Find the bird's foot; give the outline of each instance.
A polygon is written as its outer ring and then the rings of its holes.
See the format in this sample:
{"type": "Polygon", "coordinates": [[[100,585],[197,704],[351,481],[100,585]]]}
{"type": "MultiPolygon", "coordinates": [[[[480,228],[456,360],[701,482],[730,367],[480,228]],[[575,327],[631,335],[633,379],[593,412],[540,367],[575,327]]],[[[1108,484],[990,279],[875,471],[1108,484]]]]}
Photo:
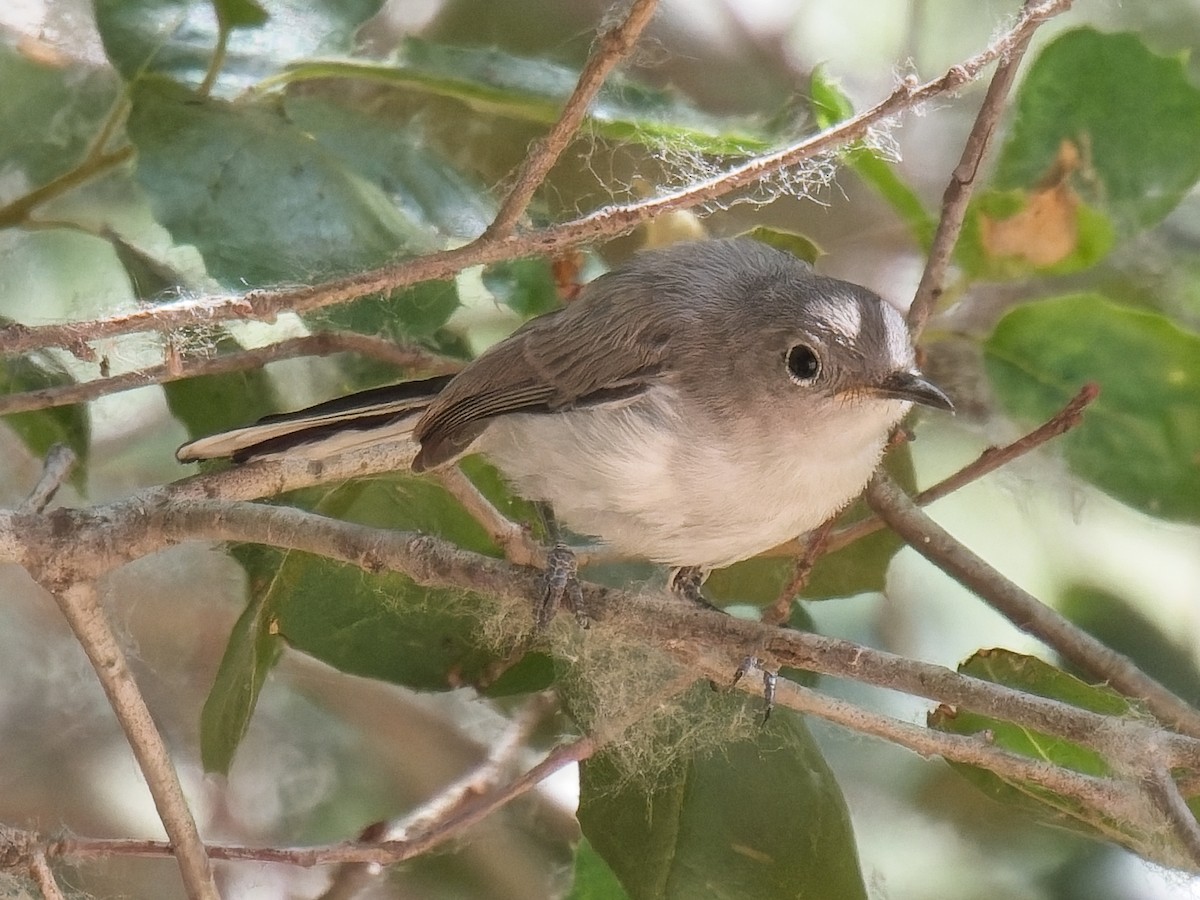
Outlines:
{"type": "Polygon", "coordinates": [[[736,686],[745,675],[755,668],[762,670],[763,682],[763,698],[764,702],[763,715],[763,725],[767,722],[774,708],[778,676],[777,672],[773,672],[762,666],[760,660],[756,657],[751,655],[744,658],[735,671],[730,687],[736,686]]]}
{"type": "Polygon", "coordinates": [[[671,592],[693,604],[705,609],[722,611],[706,599],[702,590],[702,586],[708,574],[706,570],[700,567],[688,566],[674,569],[669,576],[668,583],[671,592]]]}
{"type": "Polygon", "coordinates": [[[565,543],[559,542],[548,552],[542,582],[542,592],[535,605],[534,614],[535,633],[540,633],[548,627],[561,604],[571,612],[582,627],[587,628],[590,622],[583,606],[582,588],[578,576],[578,564],[574,553],[565,543]]]}

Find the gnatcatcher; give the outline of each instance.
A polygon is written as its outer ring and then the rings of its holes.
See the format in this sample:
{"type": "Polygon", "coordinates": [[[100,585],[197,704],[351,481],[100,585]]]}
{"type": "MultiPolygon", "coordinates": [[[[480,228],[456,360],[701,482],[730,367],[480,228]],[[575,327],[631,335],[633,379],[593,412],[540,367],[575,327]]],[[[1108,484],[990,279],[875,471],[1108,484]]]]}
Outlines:
{"type": "Polygon", "coordinates": [[[418,472],[452,463],[467,452],[483,453],[525,498],[546,502],[573,531],[599,538],[625,554],[702,572],[748,558],[819,526],[859,494],[879,462],[888,433],[915,403],[951,411],[951,400],[916,369],[912,341],[901,314],[879,296],[855,284],[817,275],[803,261],[751,239],[731,239],[682,244],[639,253],[629,263],[592,281],[569,307],[535,318],[455,375],[374,389],[186,444],[176,454],[181,461],[230,456],[238,461],[283,453],[319,459],[337,451],[410,433],[420,448],[412,467],[418,472]]]}

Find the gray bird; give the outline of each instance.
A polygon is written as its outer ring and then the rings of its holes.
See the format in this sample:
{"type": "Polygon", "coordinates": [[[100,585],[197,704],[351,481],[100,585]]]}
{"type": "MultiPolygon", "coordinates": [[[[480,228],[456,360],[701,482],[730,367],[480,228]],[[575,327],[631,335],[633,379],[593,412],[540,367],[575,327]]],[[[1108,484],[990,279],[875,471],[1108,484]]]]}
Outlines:
{"type": "Polygon", "coordinates": [[[465,453],[482,452],[527,499],[546,502],[571,530],[596,537],[625,554],[700,572],[746,559],[816,527],[857,497],[878,464],[889,432],[915,403],[951,411],[951,400],[917,370],[912,342],[901,313],[861,286],[819,275],[795,257],[748,238],[682,244],[638,253],[630,262],[590,282],[570,306],[534,319],[454,375],[370,390],[183,445],[176,454],[181,461],[230,456],[239,461],[284,453],[317,459],[357,446],[410,433],[420,448],[411,467],[417,472],[452,464],[465,453]]]}

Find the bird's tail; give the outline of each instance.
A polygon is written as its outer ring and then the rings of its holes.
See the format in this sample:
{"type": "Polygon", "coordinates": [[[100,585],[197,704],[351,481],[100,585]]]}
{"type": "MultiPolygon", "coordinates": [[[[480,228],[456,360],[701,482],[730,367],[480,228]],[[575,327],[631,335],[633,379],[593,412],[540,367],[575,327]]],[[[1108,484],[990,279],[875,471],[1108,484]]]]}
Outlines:
{"type": "Polygon", "coordinates": [[[253,424],[191,441],[176,450],[176,458],[182,462],[228,457],[237,462],[292,453],[315,459],[409,434],[423,410],[453,376],[446,375],[363,391],[293,412],[268,416],[253,424]]]}

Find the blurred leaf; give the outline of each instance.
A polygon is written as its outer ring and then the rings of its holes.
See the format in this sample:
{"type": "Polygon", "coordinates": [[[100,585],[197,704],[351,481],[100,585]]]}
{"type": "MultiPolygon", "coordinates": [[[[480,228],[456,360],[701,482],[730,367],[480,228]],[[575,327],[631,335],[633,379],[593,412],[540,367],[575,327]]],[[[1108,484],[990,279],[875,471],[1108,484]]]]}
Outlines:
{"type": "MultiPolygon", "coordinates": [[[[279,411],[280,404],[269,376],[262,368],[224,374],[200,376],[168,382],[162,385],[169,409],[174,416],[187,430],[189,437],[196,438],[253,422],[264,416],[279,411]]],[[[214,348],[223,352],[233,352],[242,348],[233,338],[221,333],[213,338],[214,348]]]]}
{"type": "Polygon", "coordinates": [[[210,0],[218,18],[220,26],[227,29],[246,28],[258,27],[266,23],[269,17],[265,9],[255,0],[210,0]]]}
{"type": "Polygon", "coordinates": [[[317,328],[344,330],[390,338],[400,343],[430,336],[446,322],[460,304],[455,281],[428,281],[393,293],[387,297],[373,295],[360,298],[349,303],[323,308],[305,316],[305,321],[317,328]]]}
{"type": "Polygon", "coordinates": [[[290,61],[318,54],[350,51],[356,29],[379,10],[383,0],[262,0],[262,4],[249,0],[94,0],[94,13],[106,53],[116,69],[129,81],[149,73],[165,73],[176,81],[198,86],[205,76],[222,28],[236,29],[229,37],[227,53],[217,84],[217,93],[228,97],[274,73],[290,61]]]}
{"type": "Polygon", "coordinates": [[[1121,231],[1126,233],[1155,224],[1171,211],[1200,176],[1200,92],[1188,83],[1183,57],[1156,56],[1134,33],[1105,34],[1084,28],[1066,32],[1044,47],[1023,78],[1017,93],[1012,129],[1001,152],[995,183],[999,189],[1031,188],[1052,168],[1064,141],[1075,147],[1083,164],[1072,184],[1088,204],[1111,213],[1121,231]]]}
{"type": "Polygon", "coordinates": [[[628,900],[629,896],[621,885],[614,872],[584,836],[580,841],[576,851],[575,861],[574,882],[566,900],[628,900]]]}
{"type": "Polygon", "coordinates": [[[484,186],[462,174],[427,146],[410,120],[390,117],[373,108],[368,112],[342,105],[324,98],[299,94],[282,100],[285,117],[306,136],[310,136],[349,170],[379,187],[399,210],[412,221],[431,225],[443,234],[460,239],[474,238],[484,230],[495,214],[495,205],[484,186]]]}
{"type": "MultiPolygon", "coordinates": [[[[54,444],[64,444],[74,451],[77,461],[69,480],[82,492],[86,490],[88,460],[90,444],[90,423],[85,405],[71,405],[6,415],[1,420],[11,428],[33,456],[42,459],[54,444]]],[[[76,382],[65,368],[49,354],[38,352],[26,355],[0,358],[0,395],[39,390],[76,382]]]]}
{"type": "Polygon", "coordinates": [[[269,615],[265,615],[267,593],[254,592],[253,598],[235,624],[212,686],[202,709],[200,727],[201,758],[205,771],[227,774],[238,746],[244,736],[267,674],[278,659],[281,643],[271,632],[272,623],[269,615]]]}
{"type": "MultiPolygon", "coordinates": [[[[1030,813],[1043,820],[1093,837],[1116,842],[1151,860],[1177,867],[1194,868],[1194,860],[1165,833],[1159,814],[1153,810],[1151,821],[1138,821],[1123,804],[1120,810],[1096,809],[1072,797],[1056,794],[1038,785],[1011,779],[974,766],[952,763],[952,767],[989,796],[1030,813]]],[[[1040,660],[1005,650],[980,651],[958,668],[962,673],[1109,716],[1128,717],[1142,715],[1129,701],[1106,686],[1089,685],[1040,660]]],[[[969,735],[987,731],[991,745],[1093,776],[1105,776],[1111,771],[1107,763],[1095,750],[1004,721],[943,706],[929,714],[929,727],[956,734],[969,735]]]]}
{"type": "MultiPolygon", "coordinates": [[[[74,166],[83,154],[118,95],[119,85],[111,71],[95,67],[49,65],[29,59],[6,41],[0,42],[0,121],[0,157],[6,170],[19,167],[28,186],[41,185],[74,166]]],[[[13,186],[5,183],[0,204],[10,202],[13,186]]]]}
{"type": "Polygon", "coordinates": [[[788,253],[810,264],[814,264],[822,254],[820,247],[809,238],[801,234],[765,226],[758,226],[741,235],[758,241],[774,248],[788,253]]]}
{"type": "Polygon", "coordinates": [[[1200,521],[1200,377],[1200,336],[1181,330],[1160,315],[1122,308],[1096,295],[1076,295],[1025,305],[1006,314],[984,345],[987,370],[994,389],[1007,410],[1022,421],[1036,423],[1051,417],[1087,381],[1099,382],[1102,391],[1079,425],[1061,440],[1072,469],[1114,496],[1151,514],[1177,520],[1200,521]]]}
{"type": "Polygon", "coordinates": [[[514,664],[506,667],[497,676],[490,670],[481,681],[479,685],[484,695],[492,699],[527,694],[544,690],[551,686],[555,677],[555,666],[552,658],[547,654],[535,651],[526,653],[514,664]]]}
{"type": "MultiPolygon", "coordinates": [[[[386,62],[339,59],[308,60],[289,67],[285,73],[267,83],[270,87],[312,79],[343,78],[371,81],[459,100],[475,110],[548,125],[556,121],[579,76],[577,71],[546,60],[525,58],[491,48],[447,46],[409,36],[400,47],[395,58],[386,62]]],[[[587,123],[593,133],[615,140],[654,144],[684,145],[697,152],[721,155],[742,155],[766,149],[770,144],[754,129],[704,115],[684,100],[668,92],[649,87],[619,74],[610,76],[589,109],[587,123]]]]}
{"type": "Polygon", "coordinates": [[[236,289],[285,282],[306,282],[315,277],[363,270],[431,246],[432,233],[394,207],[382,190],[345,166],[288,121],[275,106],[195,100],[187,90],[160,79],[141,79],[133,87],[128,133],[138,149],[137,181],[147,193],[156,216],[178,242],[194,244],[204,257],[209,273],[236,289]]]}
{"type": "MultiPolygon", "coordinates": [[[[578,816],[586,838],[614,871],[632,900],[656,900],[719,897],[725,900],[828,897],[843,900],[866,896],[846,807],[840,789],[800,717],[782,709],[759,731],[676,763],[650,783],[631,780],[605,753],[581,763],[581,795],[578,816]]],[[[697,685],[689,697],[704,716],[734,715],[744,700],[697,685]]]]}
{"type": "Polygon", "coordinates": [[[547,260],[538,258],[506,261],[484,268],[483,283],[498,301],[504,304],[526,319],[557,309],[561,304],[551,265],[547,260]]]}
{"type": "Polygon", "coordinates": [[[126,240],[114,231],[104,235],[110,243],[128,278],[134,295],[138,300],[152,302],[161,298],[170,292],[176,291],[186,283],[186,278],[168,264],[126,240]]]}
{"type": "Polygon", "coordinates": [[[1077,584],[1066,590],[1055,606],[1074,623],[1109,647],[1129,657],[1146,673],[1194,705],[1200,705],[1200,671],[1197,667],[1193,648],[1186,642],[1170,636],[1128,602],[1105,591],[1077,584]]]}
{"type": "MultiPolygon", "coordinates": [[[[859,142],[842,152],[841,156],[859,177],[878,192],[908,226],[914,238],[924,250],[930,247],[937,222],[929,213],[914,189],[898,175],[893,164],[873,149],[859,142]]],[[[809,87],[812,111],[819,127],[825,130],[853,116],[855,111],[851,102],[836,79],[828,74],[823,66],[815,66],[812,72],[809,87]]]]}

